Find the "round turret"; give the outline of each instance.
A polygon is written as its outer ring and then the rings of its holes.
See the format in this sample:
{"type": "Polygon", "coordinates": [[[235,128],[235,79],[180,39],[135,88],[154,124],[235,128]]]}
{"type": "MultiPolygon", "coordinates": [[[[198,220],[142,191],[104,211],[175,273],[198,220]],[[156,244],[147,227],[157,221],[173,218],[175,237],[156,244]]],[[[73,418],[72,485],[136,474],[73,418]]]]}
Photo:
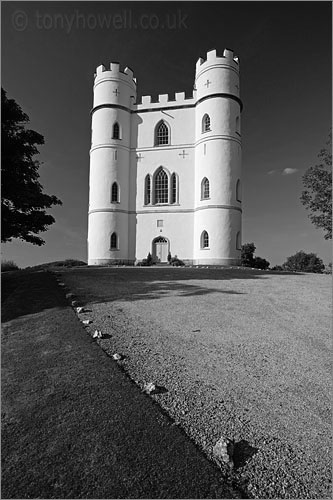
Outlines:
{"type": "Polygon", "coordinates": [[[233,56],[233,52],[226,49],[222,57],[218,57],[215,50],[208,52],[206,61],[199,59],[196,66],[196,77],[195,81],[196,95],[195,154],[195,207],[194,230],[194,261],[198,263],[217,264],[238,264],[240,259],[241,223],[241,151],[240,116],[242,105],[239,95],[239,68],[238,59],[233,56]]]}

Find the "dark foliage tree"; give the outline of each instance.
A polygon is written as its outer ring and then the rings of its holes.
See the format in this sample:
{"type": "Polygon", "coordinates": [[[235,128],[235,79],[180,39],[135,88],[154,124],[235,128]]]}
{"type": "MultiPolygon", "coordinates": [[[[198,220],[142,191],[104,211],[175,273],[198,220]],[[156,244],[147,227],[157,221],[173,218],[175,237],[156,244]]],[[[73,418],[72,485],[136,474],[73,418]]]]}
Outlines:
{"type": "Polygon", "coordinates": [[[303,177],[303,184],[305,188],[300,198],[302,203],[311,213],[309,217],[313,224],[319,228],[322,228],[325,232],[325,239],[332,239],[332,129],[329,135],[329,139],[327,143],[327,148],[322,149],[318,156],[320,162],[306,171],[303,177]]]}
{"type": "Polygon", "coordinates": [[[43,193],[43,188],[39,181],[39,172],[40,162],[32,158],[39,153],[36,145],[41,145],[45,142],[43,136],[36,132],[26,128],[29,118],[15,101],[7,98],[5,90],[1,89],[1,110],[2,114],[1,133],[2,144],[1,149],[2,156],[1,169],[1,185],[2,189],[1,196],[2,223],[1,242],[10,242],[14,237],[39,246],[45,244],[44,240],[36,235],[47,230],[49,226],[55,222],[54,218],[46,213],[46,209],[54,205],[61,205],[62,203],[56,196],[43,193]]]}
{"type": "Polygon", "coordinates": [[[306,253],[303,251],[298,251],[297,253],[289,257],[288,257],[287,261],[283,264],[283,269],[290,271],[295,271],[317,273],[322,273],[325,268],[323,261],[317,255],[313,253],[306,253]]]}
{"type": "Polygon", "coordinates": [[[242,245],[241,250],[241,265],[247,267],[255,267],[253,266],[254,260],[254,253],[256,249],[254,243],[247,243],[242,245]]]}
{"type": "Polygon", "coordinates": [[[260,269],[265,270],[269,268],[270,264],[266,259],[259,257],[255,257],[253,263],[253,267],[257,269],[260,269]]]}

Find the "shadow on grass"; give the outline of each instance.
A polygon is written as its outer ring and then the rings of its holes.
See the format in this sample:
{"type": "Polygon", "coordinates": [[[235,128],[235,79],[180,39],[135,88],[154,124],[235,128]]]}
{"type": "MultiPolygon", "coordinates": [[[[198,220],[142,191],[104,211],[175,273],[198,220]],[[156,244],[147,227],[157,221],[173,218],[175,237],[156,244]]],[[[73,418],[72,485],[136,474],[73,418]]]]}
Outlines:
{"type": "Polygon", "coordinates": [[[68,303],[65,298],[64,292],[58,288],[55,278],[50,273],[37,271],[21,270],[2,275],[1,314],[1,320],[3,323],[25,315],[38,313],[44,310],[57,307],[66,307],[68,303]]]}

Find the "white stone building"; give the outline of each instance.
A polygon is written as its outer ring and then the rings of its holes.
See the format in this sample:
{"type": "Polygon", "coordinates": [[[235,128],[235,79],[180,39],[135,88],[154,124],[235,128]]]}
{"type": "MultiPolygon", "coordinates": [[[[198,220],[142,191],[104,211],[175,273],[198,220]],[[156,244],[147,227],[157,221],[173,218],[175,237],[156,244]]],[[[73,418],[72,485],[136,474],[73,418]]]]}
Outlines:
{"type": "Polygon", "coordinates": [[[168,252],[190,264],[234,265],[240,262],[241,236],[241,150],[240,117],[242,105],[239,95],[239,62],[231,50],[225,49],[220,58],[214,50],[208,52],[206,59],[197,60],[193,96],[187,99],[184,92],[176,93],[174,97],[159,94],[157,103],[149,96],[142,96],[142,103],[136,104],[136,81],[130,68],[120,71],[118,63],[111,63],[109,70],[99,65],[95,76],[92,116],[92,141],[90,153],[90,181],[88,235],[88,264],[92,265],[116,262],[132,263],[147,257],[149,251],[156,261],[167,262],[168,252]]]}

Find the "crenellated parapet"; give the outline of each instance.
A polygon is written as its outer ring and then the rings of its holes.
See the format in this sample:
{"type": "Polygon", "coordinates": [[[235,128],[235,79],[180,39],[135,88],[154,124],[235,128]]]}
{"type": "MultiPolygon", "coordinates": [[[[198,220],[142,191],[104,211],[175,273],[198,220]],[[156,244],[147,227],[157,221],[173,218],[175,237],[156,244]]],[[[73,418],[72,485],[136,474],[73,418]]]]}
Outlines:
{"type": "Polygon", "coordinates": [[[113,78],[118,79],[131,84],[136,84],[136,79],[133,72],[129,67],[125,67],[123,71],[120,70],[120,64],[117,62],[111,62],[108,69],[103,64],[97,67],[94,75],[95,81],[95,85],[98,80],[106,78],[113,78]]]}
{"type": "Polygon", "coordinates": [[[204,70],[209,66],[216,65],[225,65],[230,66],[234,68],[239,72],[239,58],[236,56],[234,56],[234,52],[231,50],[226,48],[223,52],[223,56],[218,56],[215,49],[207,52],[206,59],[199,58],[196,64],[196,75],[198,76],[199,73],[204,70]]]}
{"type": "Polygon", "coordinates": [[[164,108],[169,108],[181,106],[188,106],[195,105],[196,99],[196,91],[193,91],[192,95],[186,98],[185,92],[178,92],[170,95],[168,94],[162,94],[158,95],[157,99],[150,95],[146,96],[142,96],[141,101],[136,104],[133,108],[138,112],[149,107],[149,109],[164,108]]]}

